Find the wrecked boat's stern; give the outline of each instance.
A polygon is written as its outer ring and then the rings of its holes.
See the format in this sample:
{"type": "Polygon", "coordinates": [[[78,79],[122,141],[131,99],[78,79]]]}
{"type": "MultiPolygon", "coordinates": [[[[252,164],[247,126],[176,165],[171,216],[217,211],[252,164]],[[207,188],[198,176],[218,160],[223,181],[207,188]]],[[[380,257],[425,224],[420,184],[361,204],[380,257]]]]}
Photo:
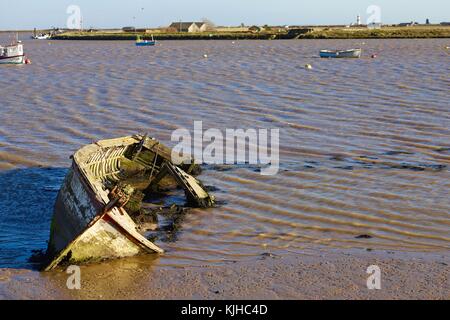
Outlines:
{"type": "Polygon", "coordinates": [[[64,260],[66,263],[73,264],[106,259],[132,256],[146,251],[163,253],[161,249],[147,240],[136,231],[136,225],[123,208],[114,208],[110,211],[99,215],[104,207],[84,187],[79,176],[71,169],[66,178],[57,198],[51,227],[50,236],[47,252],[48,256],[55,257],[45,270],[51,270],[64,260]]]}
{"type": "MultiPolygon", "coordinates": [[[[107,207],[110,202],[107,191],[97,182],[98,177],[94,174],[109,175],[119,170],[117,159],[125,152],[127,144],[107,150],[90,145],[80,150],[74,155],[72,167],[69,171],[57,196],[51,225],[50,236],[47,252],[47,256],[52,258],[51,262],[46,266],[45,270],[51,270],[63,261],[70,264],[74,264],[113,258],[132,256],[144,252],[152,252],[163,253],[161,249],[143,237],[136,229],[136,225],[123,208],[117,206],[107,207]],[[87,167],[92,167],[92,170],[87,170],[87,167]],[[84,161],[87,155],[88,161],[84,161]]],[[[137,143],[133,138],[129,143],[137,143]]]]}
{"type": "Polygon", "coordinates": [[[87,228],[89,223],[93,220],[102,209],[102,204],[96,199],[89,194],[88,190],[83,184],[81,178],[73,166],[69,171],[58,194],[55,204],[53,217],[51,225],[50,236],[47,253],[53,255],[61,251],[71,242],[87,228]]]}

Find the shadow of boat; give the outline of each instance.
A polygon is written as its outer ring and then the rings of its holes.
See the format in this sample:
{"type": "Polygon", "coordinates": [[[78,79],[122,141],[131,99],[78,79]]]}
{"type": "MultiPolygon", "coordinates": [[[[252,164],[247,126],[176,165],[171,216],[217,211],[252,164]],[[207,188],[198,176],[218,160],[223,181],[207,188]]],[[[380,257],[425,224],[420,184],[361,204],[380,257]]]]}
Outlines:
{"type": "Polygon", "coordinates": [[[33,167],[8,170],[0,172],[0,268],[15,268],[36,269],[40,267],[38,262],[29,261],[30,256],[34,252],[46,250],[55,199],[62,182],[68,170],[67,168],[47,168],[33,167]]]}

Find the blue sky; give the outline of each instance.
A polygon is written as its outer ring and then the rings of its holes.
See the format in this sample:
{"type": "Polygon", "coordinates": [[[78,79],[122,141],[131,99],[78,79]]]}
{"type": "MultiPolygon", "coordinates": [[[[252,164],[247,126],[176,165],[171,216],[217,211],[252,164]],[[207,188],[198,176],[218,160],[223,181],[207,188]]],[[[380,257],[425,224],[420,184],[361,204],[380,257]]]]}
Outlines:
{"type": "Polygon", "coordinates": [[[378,5],[381,9],[381,20],[385,23],[393,23],[410,21],[414,20],[423,23],[427,17],[433,22],[450,21],[450,0],[444,0],[339,0],[311,0],[306,1],[298,0],[168,0],[163,1],[145,0],[30,0],[0,0],[0,30],[43,28],[48,28],[53,26],[64,27],[69,16],[66,12],[68,5],[78,5],[81,9],[85,28],[91,27],[98,28],[132,26],[141,27],[145,26],[150,27],[166,26],[171,22],[180,20],[187,21],[200,20],[205,17],[211,20],[218,25],[238,25],[242,23],[249,25],[258,24],[284,25],[303,24],[347,24],[356,20],[356,15],[361,14],[364,23],[367,17],[366,10],[369,5],[378,5]]]}

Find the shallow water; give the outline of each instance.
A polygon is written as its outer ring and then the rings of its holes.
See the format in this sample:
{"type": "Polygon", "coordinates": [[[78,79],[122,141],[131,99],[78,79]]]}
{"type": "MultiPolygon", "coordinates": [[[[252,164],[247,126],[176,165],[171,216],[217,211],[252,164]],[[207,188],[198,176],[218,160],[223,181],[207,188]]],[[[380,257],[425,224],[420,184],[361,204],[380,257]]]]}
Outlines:
{"type": "Polygon", "coordinates": [[[449,198],[450,132],[449,96],[450,53],[444,49],[449,40],[437,40],[363,40],[351,40],[261,41],[166,41],[153,48],[135,48],[132,42],[104,42],[24,41],[26,52],[34,64],[25,66],[1,66],[0,71],[0,267],[24,267],[32,249],[46,248],[54,199],[70,162],[69,156],[83,145],[99,139],[146,132],[171,146],[170,135],[175,128],[184,127],[193,131],[193,120],[203,120],[203,128],[280,128],[281,171],[275,176],[263,176],[252,166],[238,166],[222,171],[207,165],[201,178],[205,184],[216,186],[215,196],[223,203],[219,208],[192,211],[186,216],[175,241],[156,243],[168,252],[157,261],[163,267],[235,261],[270,251],[285,250],[296,252],[321,246],[337,248],[361,248],[448,252],[450,245],[450,202],[449,198]],[[363,47],[364,58],[356,60],[318,59],[318,51],[323,48],[346,48],[363,47]],[[370,234],[372,239],[355,239],[360,234],[370,234]],[[312,70],[303,69],[306,62],[313,66],[312,70]],[[375,60],[368,57],[373,53],[379,54],[375,60]]]}

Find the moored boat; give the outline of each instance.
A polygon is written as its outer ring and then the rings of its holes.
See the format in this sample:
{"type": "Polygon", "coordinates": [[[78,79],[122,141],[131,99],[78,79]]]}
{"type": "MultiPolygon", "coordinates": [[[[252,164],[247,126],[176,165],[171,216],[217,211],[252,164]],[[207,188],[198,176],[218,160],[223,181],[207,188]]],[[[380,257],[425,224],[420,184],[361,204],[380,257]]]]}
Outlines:
{"type": "Polygon", "coordinates": [[[141,36],[138,36],[136,42],[136,46],[153,46],[157,43],[156,42],[153,37],[153,34],[152,36],[152,40],[144,40],[139,37],[141,36]]]}
{"type": "Polygon", "coordinates": [[[360,58],[362,53],[362,49],[351,49],[347,50],[321,50],[320,53],[320,57],[323,58],[360,58]]]}
{"type": "Polygon", "coordinates": [[[188,202],[195,207],[208,207],[214,203],[214,198],[205,191],[198,180],[189,174],[197,165],[187,158],[179,157],[174,161],[170,148],[166,147],[156,140],[145,136],[136,135],[116,139],[102,140],[82,148],[73,155],[72,165],[57,196],[51,225],[50,238],[47,251],[48,263],[44,270],[51,270],[64,261],[70,264],[131,256],[146,252],[163,253],[162,249],[145,238],[138,230],[137,226],[125,208],[136,187],[131,181],[138,176],[146,181],[145,190],[151,190],[167,177],[173,180],[184,189],[188,202]],[[177,167],[174,163],[181,163],[177,167]]]}
{"type": "Polygon", "coordinates": [[[0,64],[24,64],[26,60],[25,54],[24,53],[23,44],[19,42],[17,42],[10,45],[4,46],[0,46],[0,64]]]}
{"type": "Polygon", "coordinates": [[[30,38],[37,40],[46,40],[51,38],[51,35],[49,34],[41,34],[37,35],[34,35],[30,38]]]}

